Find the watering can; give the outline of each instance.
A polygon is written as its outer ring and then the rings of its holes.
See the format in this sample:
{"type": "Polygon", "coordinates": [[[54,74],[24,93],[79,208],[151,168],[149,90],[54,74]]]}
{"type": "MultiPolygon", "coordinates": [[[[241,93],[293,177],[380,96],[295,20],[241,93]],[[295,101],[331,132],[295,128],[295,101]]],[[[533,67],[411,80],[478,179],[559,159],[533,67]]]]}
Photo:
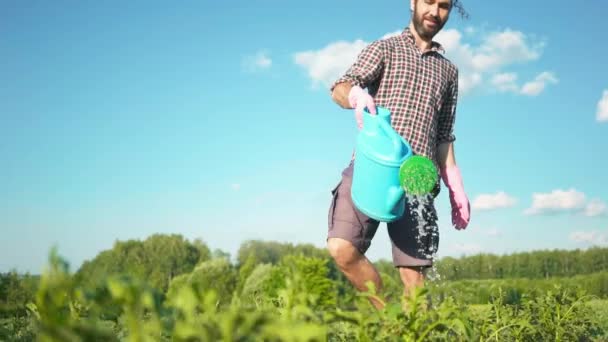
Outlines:
{"type": "Polygon", "coordinates": [[[371,115],[366,107],[363,113],[363,127],[358,134],[356,142],[351,193],[351,197],[354,204],[360,211],[369,217],[382,222],[392,222],[403,216],[405,209],[405,191],[400,179],[400,169],[406,160],[412,156],[411,147],[407,141],[391,127],[390,110],[378,105],[376,109],[377,115],[371,115]]]}

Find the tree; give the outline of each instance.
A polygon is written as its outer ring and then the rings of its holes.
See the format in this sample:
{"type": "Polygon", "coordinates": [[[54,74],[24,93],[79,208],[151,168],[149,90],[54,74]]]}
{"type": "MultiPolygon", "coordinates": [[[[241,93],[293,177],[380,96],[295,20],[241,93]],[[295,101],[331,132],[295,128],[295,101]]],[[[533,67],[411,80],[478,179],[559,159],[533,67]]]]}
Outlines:
{"type": "Polygon", "coordinates": [[[105,280],[109,275],[126,274],[139,279],[145,279],[154,287],[162,292],[166,291],[171,280],[178,275],[192,271],[196,264],[209,259],[211,255],[209,248],[200,240],[191,243],[180,235],[175,234],[171,235],[155,234],[143,241],[135,240],[117,241],[112,249],[100,252],[92,261],[86,261],[76,273],[76,279],[83,284],[93,285],[105,280]]]}
{"type": "Polygon", "coordinates": [[[191,286],[198,294],[203,294],[209,291],[213,291],[217,294],[221,304],[229,304],[231,300],[237,284],[237,272],[234,266],[225,258],[218,258],[205,261],[197,265],[191,273],[187,274],[183,274],[175,278],[169,286],[169,290],[166,296],[170,298],[173,294],[178,293],[179,288],[183,286],[191,286]]]}

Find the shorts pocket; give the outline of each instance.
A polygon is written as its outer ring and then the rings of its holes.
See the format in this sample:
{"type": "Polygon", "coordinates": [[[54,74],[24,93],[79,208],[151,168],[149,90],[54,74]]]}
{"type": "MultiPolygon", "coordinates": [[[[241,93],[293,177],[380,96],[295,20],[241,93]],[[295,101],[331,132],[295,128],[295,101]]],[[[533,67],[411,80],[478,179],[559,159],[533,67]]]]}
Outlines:
{"type": "Polygon", "coordinates": [[[338,194],[338,190],[340,186],[342,183],[342,181],[339,181],[335,187],[331,190],[331,195],[332,195],[328,212],[328,228],[332,228],[334,220],[334,217],[336,205],[338,194]]]}

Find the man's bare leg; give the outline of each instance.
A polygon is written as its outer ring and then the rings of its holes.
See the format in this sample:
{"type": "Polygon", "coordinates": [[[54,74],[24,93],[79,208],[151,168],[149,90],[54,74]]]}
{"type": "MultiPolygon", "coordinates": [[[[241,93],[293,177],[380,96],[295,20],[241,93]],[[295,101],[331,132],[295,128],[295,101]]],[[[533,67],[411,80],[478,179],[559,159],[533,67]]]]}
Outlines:
{"type": "Polygon", "coordinates": [[[408,295],[412,293],[416,287],[420,287],[424,286],[424,276],[422,268],[418,267],[399,267],[400,277],[403,283],[404,287],[404,295],[408,295]]]}
{"type": "MultiPolygon", "coordinates": [[[[350,242],[343,239],[335,238],[330,238],[327,243],[328,249],[330,254],[333,258],[341,271],[353,285],[357,289],[364,292],[368,290],[366,282],[371,281],[373,282],[377,292],[382,288],[382,282],[379,274],[371,262],[353,246],[350,242]]],[[[369,298],[371,302],[377,309],[383,309],[383,303],[373,298],[369,298]]]]}
{"type": "Polygon", "coordinates": [[[399,267],[399,274],[404,286],[404,290],[403,293],[405,297],[411,296],[414,292],[416,288],[424,286],[424,275],[422,267],[399,267]]]}

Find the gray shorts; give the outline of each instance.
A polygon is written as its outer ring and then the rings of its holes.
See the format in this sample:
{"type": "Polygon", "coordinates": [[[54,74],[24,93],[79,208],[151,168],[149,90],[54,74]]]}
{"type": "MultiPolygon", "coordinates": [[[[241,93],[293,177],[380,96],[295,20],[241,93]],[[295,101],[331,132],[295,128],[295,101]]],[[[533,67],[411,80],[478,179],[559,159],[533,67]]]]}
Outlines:
{"type": "MultiPolygon", "coordinates": [[[[434,204],[434,199],[439,191],[439,184],[433,193],[423,196],[416,196],[410,200],[406,201],[405,213],[401,219],[386,224],[392,247],[392,255],[393,263],[396,267],[415,266],[432,266],[434,256],[438,248],[439,236],[436,210],[434,204]]],[[[340,238],[350,241],[363,255],[367,251],[380,223],[360,212],[353,204],[350,191],[352,182],[353,162],[342,172],[342,178],[332,190],[332,198],[328,215],[328,238],[340,238]]]]}

